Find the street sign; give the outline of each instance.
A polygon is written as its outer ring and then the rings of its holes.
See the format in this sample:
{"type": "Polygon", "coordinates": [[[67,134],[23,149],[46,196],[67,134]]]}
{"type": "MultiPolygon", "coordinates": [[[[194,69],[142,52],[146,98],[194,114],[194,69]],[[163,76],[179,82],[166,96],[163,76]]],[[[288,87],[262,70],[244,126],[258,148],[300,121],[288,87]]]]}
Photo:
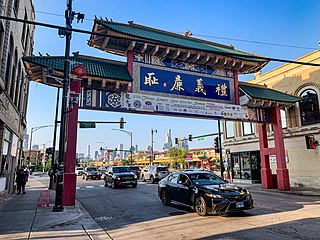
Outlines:
{"type": "Polygon", "coordinates": [[[95,128],[96,127],[95,123],[91,122],[81,122],[80,124],[80,128],[95,128]]]}
{"type": "Polygon", "coordinates": [[[112,153],[114,150],[108,150],[108,152],[112,153]]]}
{"type": "Polygon", "coordinates": [[[198,141],[200,141],[204,140],[204,137],[200,137],[199,136],[198,141]]]}

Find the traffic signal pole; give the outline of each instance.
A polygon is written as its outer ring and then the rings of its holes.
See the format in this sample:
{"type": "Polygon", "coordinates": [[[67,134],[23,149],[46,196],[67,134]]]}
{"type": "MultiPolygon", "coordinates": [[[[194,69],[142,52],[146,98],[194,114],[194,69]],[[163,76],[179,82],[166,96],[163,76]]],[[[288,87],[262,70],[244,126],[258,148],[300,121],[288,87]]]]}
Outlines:
{"type": "MultiPolygon", "coordinates": [[[[63,177],[65,156],[66,130],[66,123],[67,101],[67,96],[69,88],[69,82],[70,60],[70,47],[72,31],[69,29],[72,29],[72,22],[73,18],[72,7],[72,0],[67,0],[67,8],[65,12],[66,24],[66,30],[64,30],[63,33],[66,39],[65,53],[64,64],[64,80],[62,84],[63,86],[62,94],[61,119],[60,129],[59,150],[59,156],[56,177],[57,175],[57,183],[55,200],[55,204],[53,208],[53,212],[58,212],[63,211],[63,204],[62,200],[63,188],[63,177]]],[[[60,35],[62,32],[59,32],[60,35]]]]}

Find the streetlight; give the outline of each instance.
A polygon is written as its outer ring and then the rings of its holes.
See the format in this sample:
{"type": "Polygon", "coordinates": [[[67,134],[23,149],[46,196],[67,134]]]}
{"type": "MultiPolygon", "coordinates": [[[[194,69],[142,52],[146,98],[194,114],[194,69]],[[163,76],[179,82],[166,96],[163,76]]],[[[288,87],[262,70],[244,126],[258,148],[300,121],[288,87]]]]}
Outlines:
{"type": "Polygon", "coordinates": [[[55,126],[53,125],[42,125],[44,126],[40,126],[31,128],[30,139],[29,154],[29,159],[31,164],[31,156],[32,144],[32,140],[33,132],[37,131],[38,130],[43,128],[55,126]]]}
{"type": "Polygon", "coordinates": [[[153,137],[154,133],[157,133],[157,130],[155,129],[151,129],[151,155],[150,162],[152,166],[154,158],[153,150],[154,138],[153,137]]]}
{"type": "Polygon", "coordinates": [[[110,130],[115,130],[123,132],[130,136],[130,147],[131,145],[130,149],[131,161],[131,165],[133,162],[133,150],[132,141],[132,137],[133,133],[132,132],[121,129],[112,129],[110,130]]]}

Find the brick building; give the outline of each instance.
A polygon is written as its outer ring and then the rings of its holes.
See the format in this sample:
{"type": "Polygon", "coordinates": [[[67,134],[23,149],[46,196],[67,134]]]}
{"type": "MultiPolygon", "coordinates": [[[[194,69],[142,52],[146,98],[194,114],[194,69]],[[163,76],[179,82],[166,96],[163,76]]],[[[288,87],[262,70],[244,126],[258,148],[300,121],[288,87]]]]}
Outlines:
{"type": "MultiPolygon", "coordinates": [[[[295,64],[289,63],[263,74],[259,73],[255,74],[255,78],[249,81],[249,83],[263,85],[267,88],[276,90],[301,97],[301,101],[294,103],[290,106],[283,107],[281,111],[287,166],[289,171],[290,185],[292,186],[320,188],[320,155],[318,143],[320,140],[320,110],[319,106],[320,98],[320,72],[319,67],[295,64]]],[[[260,160],[258,132],[256,124],[243,122],[224,122],[224,146],[230,153],[230,167],[234,182],[260,182],[260,160]]],[[[297,59],[301,62],[320,63],[320,51],[318,50],[297,59]]],[[[276,157],[270,155],[269,160],[272,173],[275,174],[276,164],[276,157]]],[[[268,130],[268,139],[271,145],[274,139],[271,125],[268,130]]]]}
{"type": "MultiPolygon", "coordinates": [[[[33,45],[34,25],[23,23],[18,23],[14,21],[0,19],[0,56],[1,60],[0,65],[0,194],[7,193],[11,194],[14,189],[15,169],[18,164],[21,164],[23,139],[26,126],[26,117],[29,83],[26,74],[24,65],[21,59],[24,56],[33,54],[33,45]]],[[[28,20],[33,21],[35,17],[34,14],[34,8],[31,0],[0,0],[0,15],[8,17],[28,20]]]]}

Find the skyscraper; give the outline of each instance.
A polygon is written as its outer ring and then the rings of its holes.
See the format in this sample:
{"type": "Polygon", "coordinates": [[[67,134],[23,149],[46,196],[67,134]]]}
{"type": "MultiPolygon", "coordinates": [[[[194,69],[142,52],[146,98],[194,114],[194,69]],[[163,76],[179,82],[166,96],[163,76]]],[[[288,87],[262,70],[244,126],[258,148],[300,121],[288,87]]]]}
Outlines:
{"type": "Polygon", "coordinates": [[[91,152],[90,148],[90,145],[87,145],[87,158],[90,159],[91,157],[90,150],[91,152]]]}
{"type": "Polygon", "coordinates": [[[163,150],[167,150],[172,147],[172,142],[171,133],[171,129],[168,129],[168,131],[166,135],[166,140],[164,144],[163,150]]]}

